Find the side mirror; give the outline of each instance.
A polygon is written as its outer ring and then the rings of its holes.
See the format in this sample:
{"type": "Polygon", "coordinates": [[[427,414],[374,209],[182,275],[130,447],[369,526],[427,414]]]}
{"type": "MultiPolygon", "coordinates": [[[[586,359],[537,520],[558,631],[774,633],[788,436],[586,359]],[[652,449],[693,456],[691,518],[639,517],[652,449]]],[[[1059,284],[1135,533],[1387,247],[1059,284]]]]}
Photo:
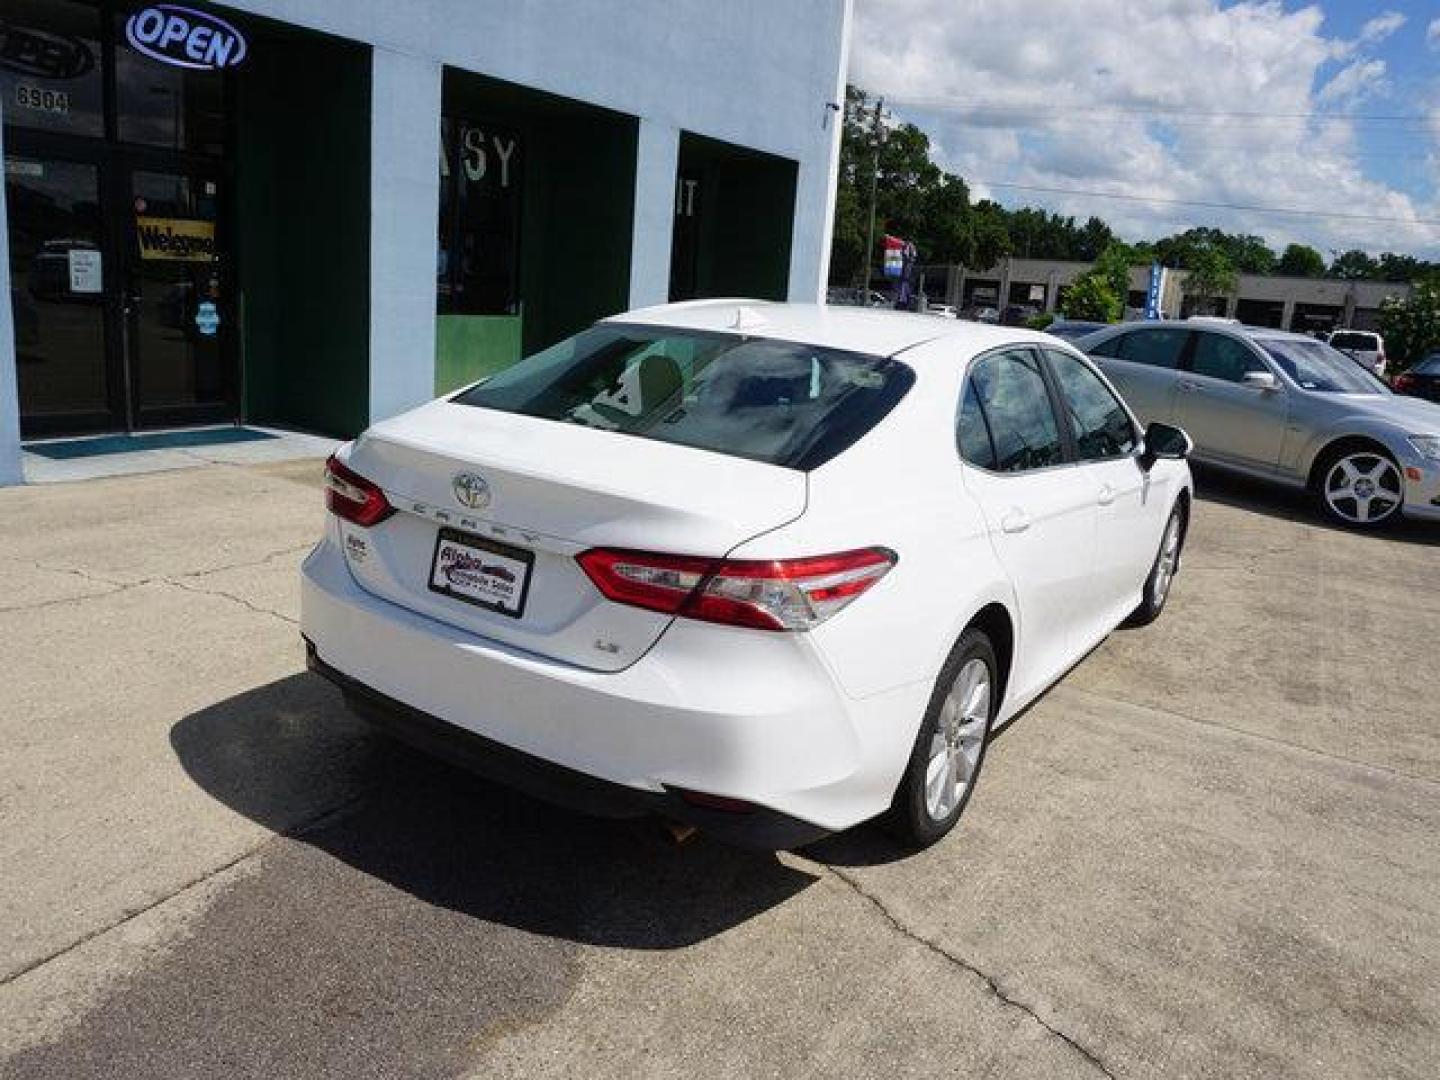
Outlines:
{"type": "Polygon", "coordinates": [[[1153,421],[1145,430],[1142,449],[1139,460],[1142,469],[1148,472],[1158,460],[1183,460],[1189,457],[1193,449],[1193,443],[1188,434],[1178,427],[1153,421]]]}
{"type": "Polygon", "coordinates": [[[1279,380],[1271,371],[1249,371],[1243,375],[1242,384],[1248,387],[1267,392],[1276,391],[1280,388],[1279,380]]]}

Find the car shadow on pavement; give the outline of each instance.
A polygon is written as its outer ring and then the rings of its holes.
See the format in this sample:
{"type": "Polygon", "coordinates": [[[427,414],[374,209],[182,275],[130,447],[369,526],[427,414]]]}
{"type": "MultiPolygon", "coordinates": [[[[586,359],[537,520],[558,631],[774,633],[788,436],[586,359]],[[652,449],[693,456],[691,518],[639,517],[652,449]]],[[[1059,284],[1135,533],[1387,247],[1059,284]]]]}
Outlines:
{"type": "MultiPolygon", "coordinates": [[[[1197,497],[1202,501],[1208,501],[1301,524],[1309,525],[1351,535],[1367,536],[1364,530],[1346,528],[1325,518],[1309,492],[1286,487],[1192,462],[1197,497]]],[[[1373,535],[1397,542],[1440,547],[1440,523],[1402,519],[1373,531],[1373,535]]]]}
{"type": "Polygon", "coordinates": [[[171,746],[188,775],[212,797],[267,828],[313,847],[428,903],[521,930],[583,943],[643,949],[667,949],[691,945],[743,923],[806,889],[816,878],[786,865],[772,854],[732,848],[700,837],[679,846],[655,820],[615,821],[586,817],[530,799],[372,733],[349,713],[338,693],[316,676],[301,673],[238,695],[182,718],[170,731],[171,746]]]}

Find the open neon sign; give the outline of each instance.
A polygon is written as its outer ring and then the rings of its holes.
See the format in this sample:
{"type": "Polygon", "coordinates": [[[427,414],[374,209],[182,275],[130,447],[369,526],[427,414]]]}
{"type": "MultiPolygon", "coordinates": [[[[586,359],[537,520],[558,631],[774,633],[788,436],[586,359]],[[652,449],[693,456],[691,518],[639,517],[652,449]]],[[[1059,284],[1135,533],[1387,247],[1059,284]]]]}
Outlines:
{"type": "Polygon", "coordinates": [[[174,4],[155,4],[132,14],[126,21],[126,36],[130,45],[143,54],[166,64],[196,70],[218,70],[239,65],[247,54],[247,43],[242,33],[227,22],[213,15],[174,4]]]}

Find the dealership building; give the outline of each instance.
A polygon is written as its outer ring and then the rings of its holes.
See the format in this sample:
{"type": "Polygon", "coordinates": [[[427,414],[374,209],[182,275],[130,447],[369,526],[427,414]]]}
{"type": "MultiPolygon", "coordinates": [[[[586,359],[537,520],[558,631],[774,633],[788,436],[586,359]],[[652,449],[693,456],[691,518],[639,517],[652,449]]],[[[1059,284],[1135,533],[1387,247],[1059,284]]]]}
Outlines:
{"type": "Polygon", "coordinates": [[[0,268],[12,302],[0,306],[0,483],[20,480],[21,440],[234,423],[270,425],[341,436],[498,368],[618,310],[716,294],[817,300],[827,271],[851,0],[511,0],[244,0],[224,5],[72,0],[6,0],[0,12],[0,89],[5,185],[0,237],[9,256],[0,268]]]}

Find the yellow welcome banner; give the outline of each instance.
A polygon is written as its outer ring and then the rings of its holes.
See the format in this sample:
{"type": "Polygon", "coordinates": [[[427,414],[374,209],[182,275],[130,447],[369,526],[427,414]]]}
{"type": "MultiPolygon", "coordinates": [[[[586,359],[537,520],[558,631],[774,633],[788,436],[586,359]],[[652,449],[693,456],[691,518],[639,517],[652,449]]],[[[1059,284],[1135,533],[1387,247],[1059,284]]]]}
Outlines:
{"type": "Polygon", "coordinates": [[[164,218],[140,216],[136,220],[141,259],[146,260],[209,262],[216,257],[214,221],[194,219],[164,218]]]}

